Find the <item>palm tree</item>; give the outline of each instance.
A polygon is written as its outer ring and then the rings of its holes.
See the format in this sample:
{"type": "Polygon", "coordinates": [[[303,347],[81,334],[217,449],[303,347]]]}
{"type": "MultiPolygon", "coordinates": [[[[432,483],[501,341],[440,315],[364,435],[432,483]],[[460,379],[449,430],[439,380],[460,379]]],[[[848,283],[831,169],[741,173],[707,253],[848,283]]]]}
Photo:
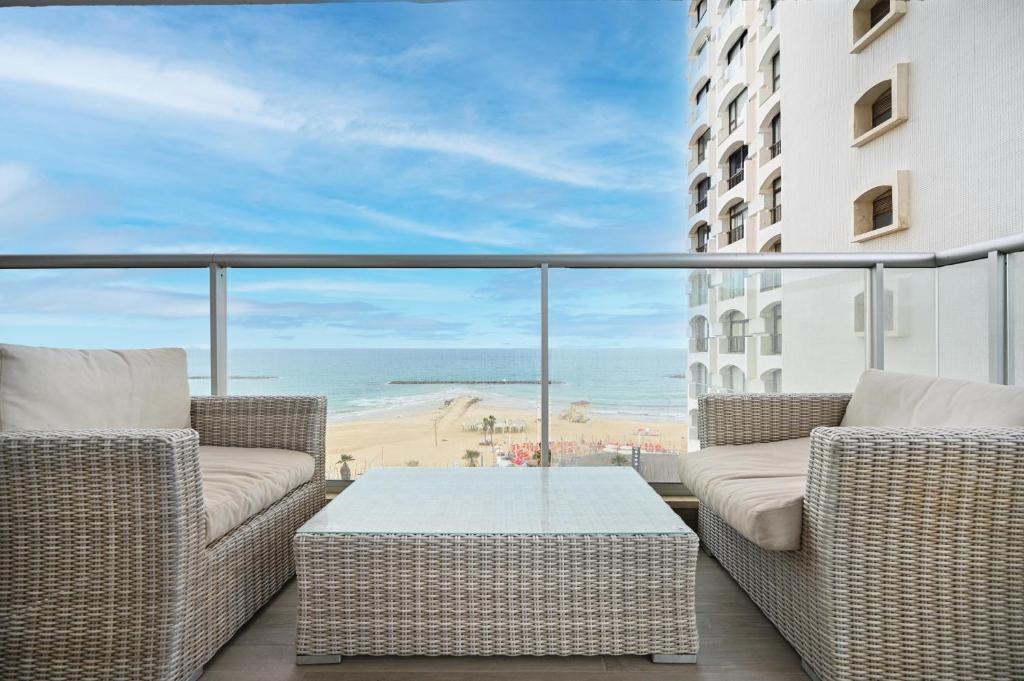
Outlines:
{"type": "Polygon", "coordinates": [[[476,459],[480,457],[480,452],[476,450],[467,449],[465,453],[462,458],[468,462],[468,466],[472,467],[476,466],[476,459]]]}
{"type": "Polygon", "coordinates": [[[629,460],[625,455],[620,453],[615,453],[611,458],[611,463],[616,466],[623,466],[627,464],[629,460]]]}
{"type": "Polygon", "coordinates": [[[354,456],[346,454],[340,455],[338,461],[340,480],[351,480],[351,472],[348,465],[348,462],[356,460],[354,456]]]}
{"type": "Polygon", "coordinates": [[[490,415],[483,418],[483,432],[485,436],[485,444],[489,444],[493,445],[493,435],[495,430],[496,420],[496,416],[490,415]]]}

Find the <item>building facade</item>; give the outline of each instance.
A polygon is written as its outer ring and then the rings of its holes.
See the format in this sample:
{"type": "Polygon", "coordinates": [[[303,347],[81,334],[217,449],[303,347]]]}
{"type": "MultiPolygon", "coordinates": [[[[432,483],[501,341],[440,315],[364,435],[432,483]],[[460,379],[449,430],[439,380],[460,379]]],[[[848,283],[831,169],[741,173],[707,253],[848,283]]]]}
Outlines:
{"type": "MultiPolygon", "coordinates": [[[[688,178],[689,204],[688,227],[691,251],[737,253],[782,250],[782,103],[780,19],[776,0],[693,0],[688,18],[689,152],[688,178]]],[[[722,270],[694,270],[689,280],[689,412],[694,423],[698,396],[709,391],[763,392],[782,390],[782,280],[779,271],[722,270]]]]}
{"type": "MultiPolygon", "coordinates": [[[[1016,0],[969,2],[882,0],[837,0],[806,3],[781,0],[775,10],[786,53],[785,87],[779,93],[790,135],[786,142],[786,247],[789,252],[934,252],[1024,231],[1024,125],[1020,124],[1024,101],[1024,4],[1016,0]]],[[[885,368],[894,370],[988,381],[988,309],[982,303],[989,279],[984,261],[933,270],[888,270],[885,274],[885,368]]],[[[864,367],[863,300],[866,286],[860,273],[835,271],[785,274],[788,323],[801,332],[786,337],[787,390],[819,390],[849,388],[864,367]],[[828,374],[820,371],[822,348],[832,357],[828,374]]]]}

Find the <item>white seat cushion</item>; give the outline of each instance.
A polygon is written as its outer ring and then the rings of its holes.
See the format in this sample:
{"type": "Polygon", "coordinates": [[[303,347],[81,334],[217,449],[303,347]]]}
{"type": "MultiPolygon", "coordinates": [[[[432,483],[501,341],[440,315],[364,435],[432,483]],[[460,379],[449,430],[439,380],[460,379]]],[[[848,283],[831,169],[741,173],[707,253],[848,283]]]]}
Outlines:
{"type": "Polygon", "coordinates": [[[208,446],[199,446],[199,461],[206,515],[207,545],[212,543],[257,514],[263,511],[312,478],[315,466],[313,457],[303,452],[279,449],[208,446]]]}
{"type": "Polygon", "coordinates": [[[92,428],[190,428],[190,401],[185,352],[179,348],[139,350],[81,350],[45,348],[0,344],[0,431],[37,430],[64,430],[92,428]]]}
{"type": "Polygon", "coordinates": [[[699,500],[748,540],[768,550],[795,550],[799,548],[802,523],[802,508],[809,462],[809,438],[736,446],[717,446],[681,456],[680,475],[682,480],[699,500]]]}
{"type": "Polygon", "coordinates": [[[922,376],[875,370],[870,370],[863,373],[847,408],[841,426],[872,426],[876,427],[899,426],[1017,427],[1024,426],[1024,388],[953,379],[922,376]]]}

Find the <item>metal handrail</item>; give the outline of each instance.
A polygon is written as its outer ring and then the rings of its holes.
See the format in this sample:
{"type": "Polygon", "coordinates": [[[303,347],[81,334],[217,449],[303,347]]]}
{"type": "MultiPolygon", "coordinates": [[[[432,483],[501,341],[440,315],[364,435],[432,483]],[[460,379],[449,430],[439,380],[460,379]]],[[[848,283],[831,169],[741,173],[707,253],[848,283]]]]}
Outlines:
{"type": "Polygon", "coordinates": [[[1005,254],[1024,251],[1024,231],[1022,233],[934,253],[736,253],[522,254],[481,255],[473,254],[260,254],[230,253],[167,254],[0,254],[0,269],[141,269],[156,268],[175,269],[206,268],[212,265],[231,268],[452,269],[539,268],[545,264],[553,268],[605,269],[610,268],[634,269],[751,268],[795,269],[865,268],[880,265],[897,268],[932,268],[984,259],[993,251],[1005,254]]]}

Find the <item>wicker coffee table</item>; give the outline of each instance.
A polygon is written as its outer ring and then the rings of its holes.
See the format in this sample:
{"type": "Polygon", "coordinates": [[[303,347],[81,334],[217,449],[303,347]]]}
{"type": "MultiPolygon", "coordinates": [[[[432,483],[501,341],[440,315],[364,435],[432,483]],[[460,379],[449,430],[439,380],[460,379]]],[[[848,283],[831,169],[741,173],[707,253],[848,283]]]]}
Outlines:
{"type": "Polygon", "coordinates": [[[299,529],[294,541],[299,594],[296,660],[302,664],[339,662],[343,655],[653,655],[655,662],[695,662],[698,645],[694,607],[694,577],[699,539],[631,468],[567,468],[535,469],[483,468],[448,469],[384,468],[371,470],[299,529]]]}

